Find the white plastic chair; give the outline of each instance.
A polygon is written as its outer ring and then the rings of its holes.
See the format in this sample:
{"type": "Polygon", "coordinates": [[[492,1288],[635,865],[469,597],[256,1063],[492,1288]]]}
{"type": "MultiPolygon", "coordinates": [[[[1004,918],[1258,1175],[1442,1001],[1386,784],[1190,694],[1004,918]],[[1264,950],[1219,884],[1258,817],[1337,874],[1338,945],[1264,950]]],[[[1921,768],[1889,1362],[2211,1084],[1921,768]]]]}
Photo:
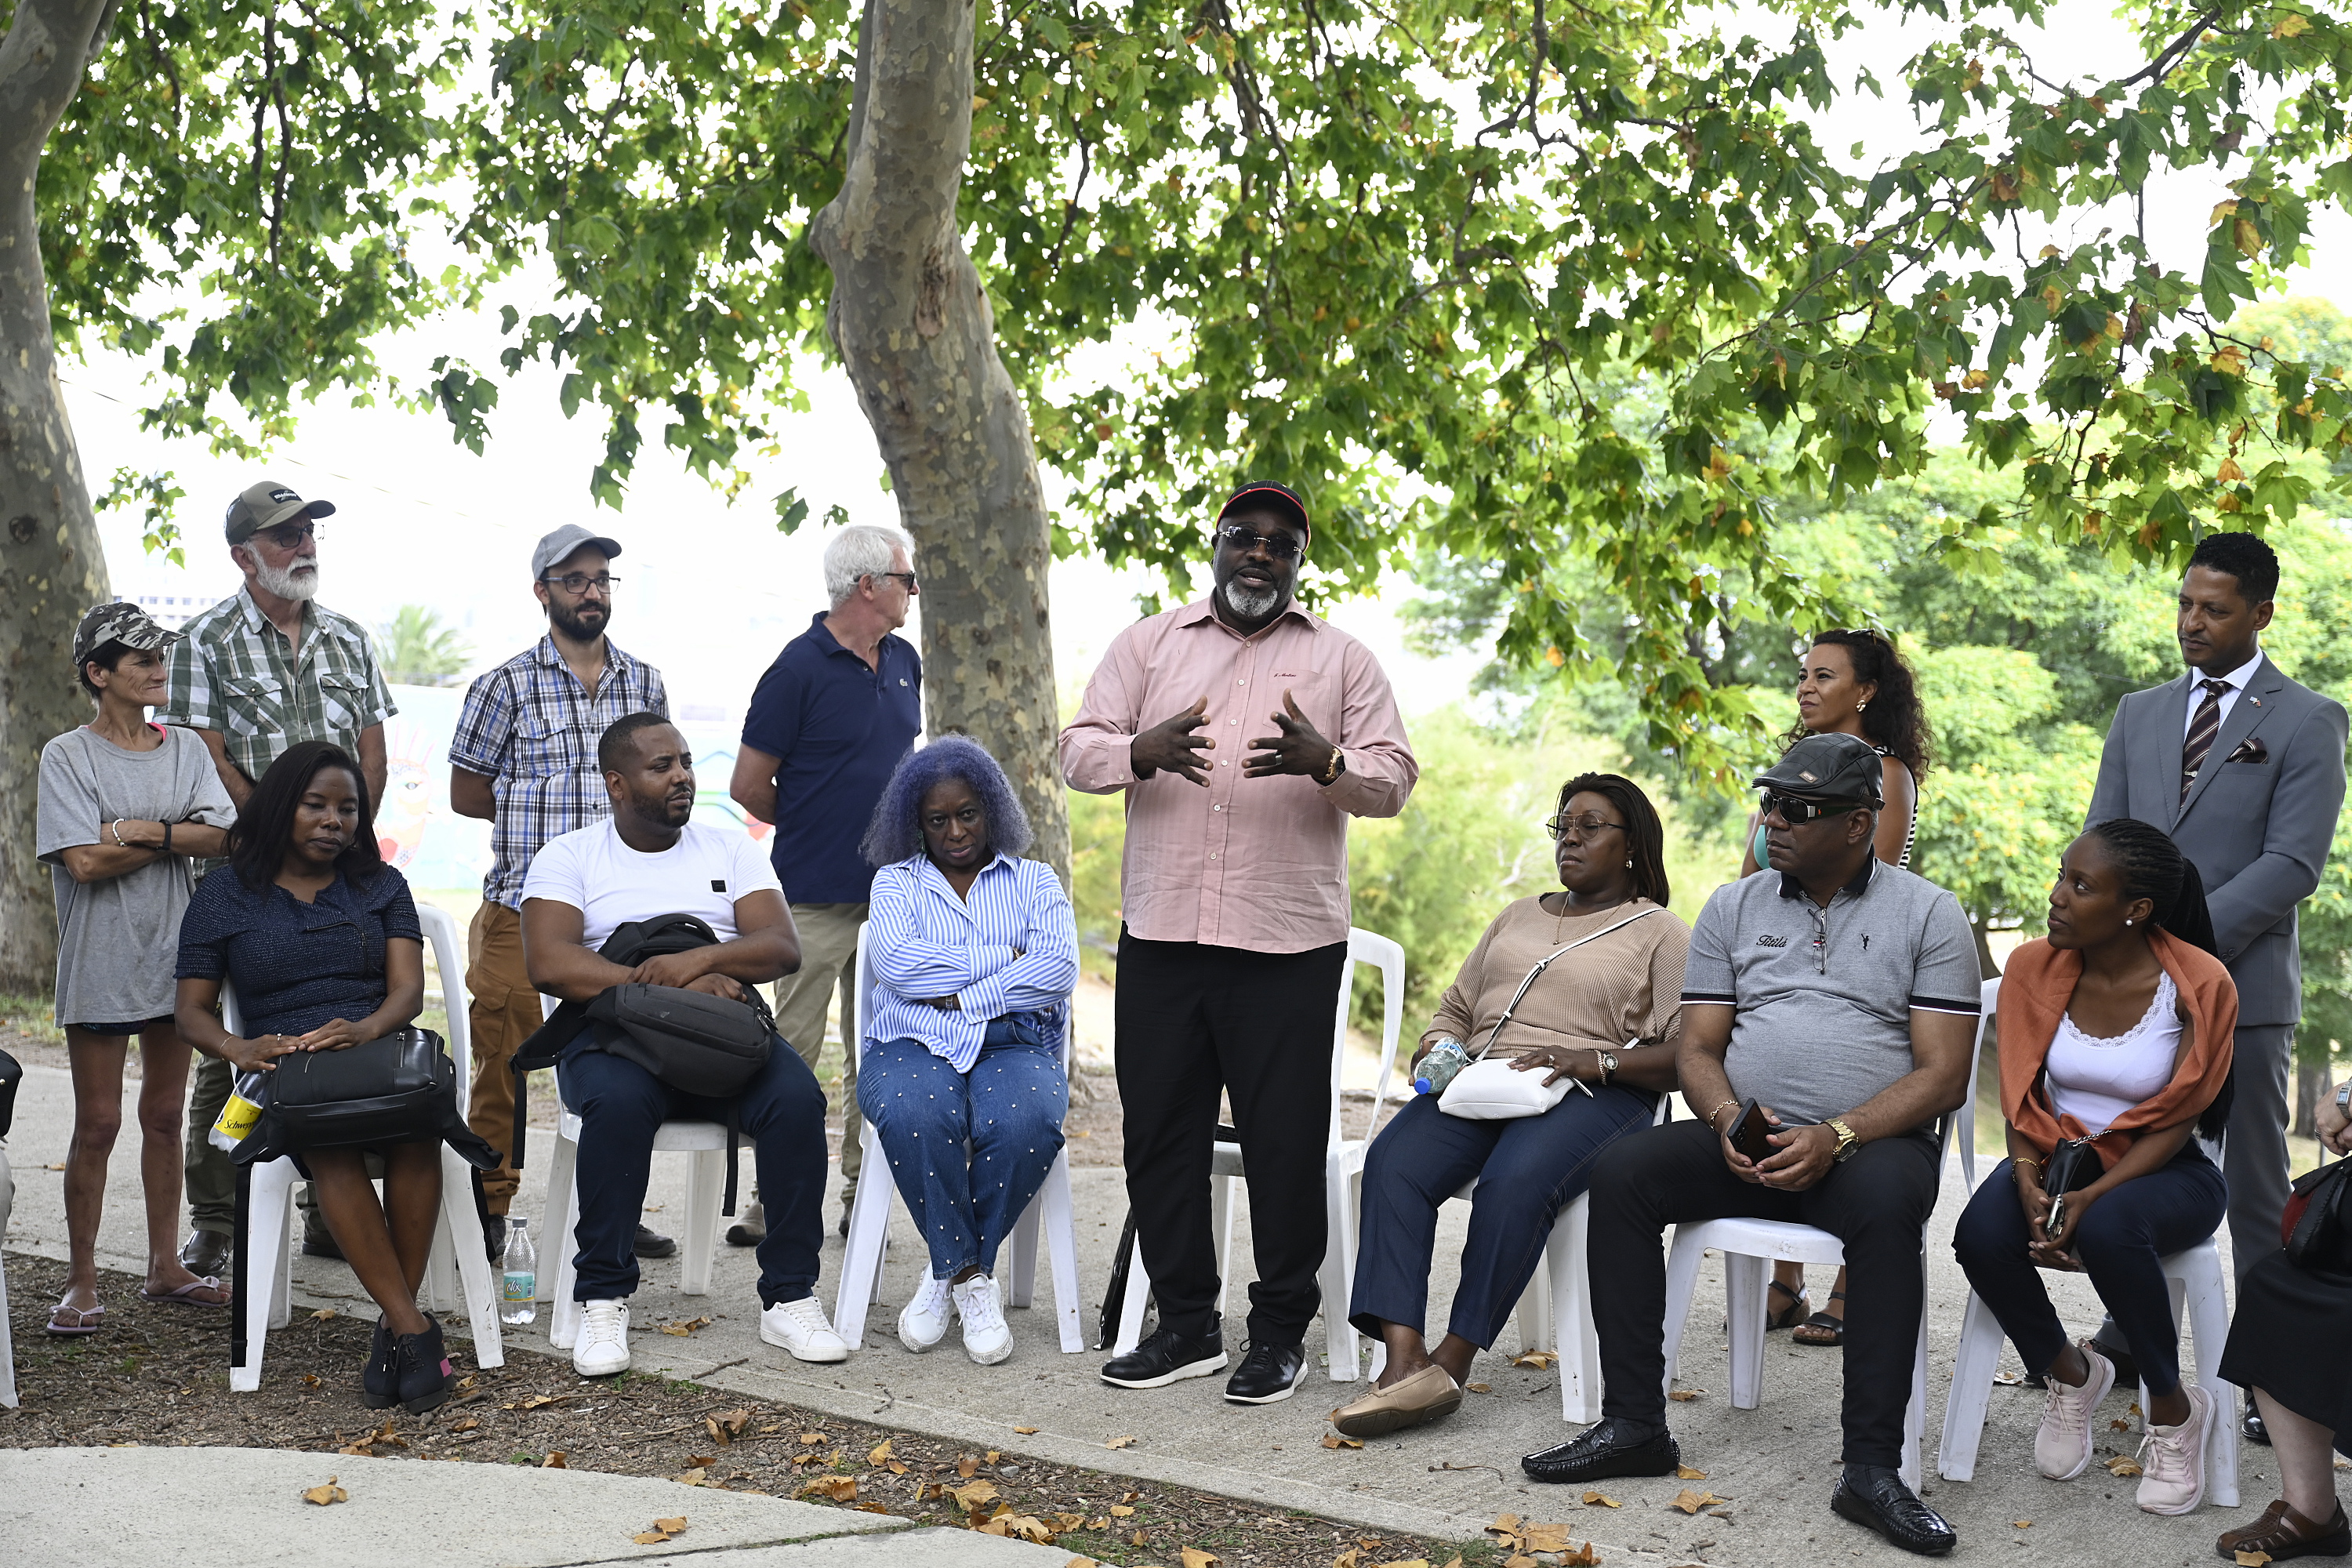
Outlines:
{"type": "MultiPolygon", "coordinates": [[[[728,1134],[725,1124],[705,1121],[664,1121],[657,1130],[651,1148],[655,1152],[689,1154],[686,1224],[678,1239],[681,1267],[680,1293],[697,1296],[709,1294],[727,1173],[728,1134]]],[[[570,1350],[575,1345],[581,1320],[580,1303],[574,1299],[579,1202],[576,1171],[582,1121],[558,1099],[557,1141],[551,1166],[543,1236],[561,1238],[553,1277],[543,1268],[539,1274],[538,1300],[551,1302],[550,1342],[555,1349],[570,1350]]],[[[551,1016],[558,999],[542,995],[542,1016],[551,1016]]]]}
{"type": "MultiPolygon", "coordinates": [[[[16,1408],[19,1404],[13,1361],[13,1343],[9,1320],[5,1263],[0,1263],[0,1407],[16,1408]]],[[[13,1209],[13,1179],[5,1144],[0,1144],[0,1236],[4,1236],[13,1209]]]]}
{"type": "MultiPolygon", "coordinates": [[[[1664,1352],[1667,1390],[1671,1390],[1701,1260],[1708,1249],[1723,1253],[1726,1273],[1732,1406],[1755,1410],[1760,1404],[1768,1263],[1784,1261],[1836,1268],[1845,1263],[1842,1242],[1828,1232],[1800,1223],[1735,1217],[1677,1225],[1668,1260],[1664,1352]]],[[[1920,1440],[1924,1421],[1927,1344],[1926,1313],[1922,1310],[1906,1414],[1902,1479],[1916,1490],[1922,1483],[1920,1440]]],[[[1957,1130],[1965,1124],[1972,1131],[1977,1071],[1990,1013],[1981,999],[1995,993],[1998,982],[1986,982],[1980,995],[1979,1023],[1972,1043],[1965,1096],[1959,1107],[1940,1119],[1937,1174],[1938,1183],[1957,1130]]],[[[1963,1144],[1963,1170],[1973,1175],[1973,1150],[1963,1144]]],[[[1924,1236],[1920,1266],[1926,1268],[1924,1236]]]]}
{"type": "MultiPolygon", "coordinates": [[[[1327,1330],[1328,1370],[1332,1381],[1355,1382],[1361,1369],[1360,1337],[1348,1320],[1346,1307],[1351,1279],[1363,1163],[1389,1091],[1402,1012],[1404,961],[1402,946],[1387,937],[1352,928],[1337,997],[1331,1067],[1331,1110],[1327,1130],[1325,1199],[1327,1206],[1327,1251],[1318,1276],[1327,1330]],[[1354,964],[1376,965],[1382,976],[1381,1059],[1370,1125],[1361,1139],[1342,1136],[1340,1089],[1354,964]]],[[[1246,1176],[1239,1144],[1221,1141],[1213,1145],[1212,1159],[1212,1224],[1220,1283],[1216,1310],[1223,1312],[1230,1273],[1234,1185],[1246,1176]]],[[[1130,1261],[1114,1355],[1127,1354],[1139,1342],[1150,1285],[1139,1240],[1130,1261]]]]}
{"type": "MultiPolygon", "coordinates": [[[[1081,1321],[1071,1179],[1066,1144],[1058,1153],[1039,1191],[1017,1221],[1009,1241],[1004,1304],[1024,1309],[1034,1305],[1038,1240],[1042,1227],[1049,1247],[1060,1344],[1065,1354],[1087,1350],[1081,1321]]],[[[869,1307],[878,1291],[887,1254],[891,1205],[898,1197],[895,1182],[886,1178],[860,1181],[852,1203],[849,1229],[833,1318],[835,1329],[853,1347],[860,1346],[869,1307]]],[[[856,1016],[849,1049],[860,1054],[871,1020],[875,986],[866,949],[870,925],[860,925],[856,946],[856,1016]]],[[[862,1140],[865,1172],[887,1173],[887,1160],[873,1123],[865,1121],[862,1140]]],[[[1066,1030],[1061,1059],[1066,1075],[1072,1065],[1071,1030],[1066,1030]]]]}
{"type": "MultiPolygon", "coordinates": [[[[497,1293],[487,1256],[487,1243],[473,1198],[472,1167],[443,1143],[441,1208],[425,1271],[423,1293],[429,1310],[438,1312],[463,1307],[468,1314],[477,1365],[487,1369],[503,1366],[503,1343],[497,1293]]],[[[294,1187],[300,1178],[292,1159],[282,1157],[251,1168],[245,1255],[249,1260],[245,1289],[231,1310],[244,1314],[245,1358],[231,1366],[230,1385],[234,1392],[257,1392],[268,1329],[286,1326],[291,1316],[290,1260],[294,1187]]],[[[436,907],[420,902],[415,909],[441,978],[446,1020],[446,1037],[456,1070],[460,1113],[465,1110],[471,1080],[469,1021],[463,984],[463,950],[453,917],[436,907]]],[[[233,1037],[244,1032],[240,1010],[232,986],[222,984],[222,1022],[233,1037]]]]}

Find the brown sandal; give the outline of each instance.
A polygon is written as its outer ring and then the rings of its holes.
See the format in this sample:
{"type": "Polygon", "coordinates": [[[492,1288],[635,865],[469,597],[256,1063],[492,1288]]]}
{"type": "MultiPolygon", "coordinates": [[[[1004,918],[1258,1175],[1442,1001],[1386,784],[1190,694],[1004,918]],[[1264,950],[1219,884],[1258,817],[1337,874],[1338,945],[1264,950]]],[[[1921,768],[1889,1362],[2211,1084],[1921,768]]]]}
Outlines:
{"type": "Polygon", "coordinates": [[[2331,1520],[2322,1521],[2310,1520],[2294,1510],[2284,1499],[2276,1500],[2252,1525],[2221,1534],[2216,1545],[2217,1555],[2237,1561],[2250,1555],[2261,1555],[2273,1562],[2307,1555],[2344,1556],[2352,1552],[2352,1525],[2339,1502],[2331,1520]]]}
{"type": "Polygon", "coordinates": [[[1766,1321],[1767,1332],[1790,1328],[1806,1321],[1809,1300],[1805,1294],[1775,1279],[1769,1281],[1769,1288],[1781,1292],[1790,1297],[1790,1305],[1777,1312],[1768,1310],[1766,1321]]]}
{"type": "MultiPolygon", "coordinates": [[[[1825,1310],[1816,1313],[1797,1327],[1792,1335],[1795,1342],[1817,1347],[1834,1348],[1842,1345],[1844,1322],[1842,1315],[1834,1315],[1825,1310]]],[[[1829,1300],[1843,1302],[1846,1299],[1844,1291],[1832,1289],[1829,1300]]]]}

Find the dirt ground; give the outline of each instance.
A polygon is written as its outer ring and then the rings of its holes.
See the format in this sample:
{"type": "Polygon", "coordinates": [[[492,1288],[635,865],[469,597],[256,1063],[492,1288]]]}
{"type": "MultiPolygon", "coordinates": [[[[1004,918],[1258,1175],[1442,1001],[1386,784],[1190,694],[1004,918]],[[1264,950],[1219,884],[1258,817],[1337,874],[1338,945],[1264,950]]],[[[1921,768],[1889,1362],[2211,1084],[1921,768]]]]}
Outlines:
{"type": "Polygon", "coordinates": [[[107,1327],[89,1339],[58,1339],[43,1332],[46,1308],[63,1289],[63,1264],[14,1253],[6,1260],[22,1407],[0,1413],[0,1447],[104,1445],[236,1446],[437,1460],[543,1465],[661,1478],[894,1514],[935,1525],[984,1519],[1008,1507],[1002,1531],[1028,1529],[1080,1556],[1117,1564],[1177,1563],[1185,1547],[1215,1554],[1229,1568],[1370,1568],[1378,1563],[1481,1565],[1503,1560],[1492,1543],[1444,1543],[1370,1534],[1360,1528],[1150,1481],[1036,1462],[1011,1452],[967,1450],[937,1439],[661,1378],[627,1373],[592,1384],[561,1361],[513,1349],[505,1368],[478,1372],[457,1349],[461,1388],[452,1403],[421,1415],[368,1410],[357,1400],[357,1374],[373,1329],[368,1320],[322,1310],[271,1335],[271,1374],[254,1395],[227,1393],[227,1319],[217,1311],[142,1303],[131,1276],[102,1274],[107,1327]]]}

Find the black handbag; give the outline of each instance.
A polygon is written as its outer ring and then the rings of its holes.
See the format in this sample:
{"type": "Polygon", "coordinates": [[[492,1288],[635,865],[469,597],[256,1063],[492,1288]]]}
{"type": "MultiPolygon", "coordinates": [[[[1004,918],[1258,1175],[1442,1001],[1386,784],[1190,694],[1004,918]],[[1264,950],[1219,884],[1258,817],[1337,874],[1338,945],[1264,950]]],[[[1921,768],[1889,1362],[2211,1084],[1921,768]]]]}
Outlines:
{"type": "Polygon", "coordinates": [[[341,1050],[292,1053],[278,1058],[269,1080],[269,1100],[251,1131],[237,1145],[231,1158],[245,1165],[311,1148],[356,1147],[430,1140],[446,1142],[478,1169],[496,1168],[498,1154],[471,1131],[457,1110],[457,1070],[438,1034],[412,1026],[341,1050]]]}
{"type": "Polygon", "coordinates": [[[23,1068],[14,1057],[4,1051],[0,1051],[0,1137],[6,1137],[12,1124],[15,1101],[23,1075],[23,1068]]]}
{"type": "Polygon", "coordinates": [[[2104,1169],[2091,1139],[2071,1140],[2058,1140],[2042,1171],[2042,1190],[2053,1202],[2044,1228],[2053,1238],[2063,1230],[2064,1195],[2087,1186],[2100,1177],[2104,1169]]]}
{"type": "Polygon", "coordinates": [[[2289,1263],[2310,1273],[2352,1277],[2352,1199],[2347,1199],[2347,1188],[2352,1188],[2352,1157],[2316,1168],[2294,1181],[2282,1219],[2283,1245],[2289,1263]]]}
{"type": "Polygon", "coordinates": [[[588,1005],[587,1016],[594,1026],[593,1047],[632,1061],[670,1087],[689,1094],[720,1099],[739,1093],[769,1061],[772,1026],[755,1006],[694,990],[631,983],[609,988],[588,1005]]]}

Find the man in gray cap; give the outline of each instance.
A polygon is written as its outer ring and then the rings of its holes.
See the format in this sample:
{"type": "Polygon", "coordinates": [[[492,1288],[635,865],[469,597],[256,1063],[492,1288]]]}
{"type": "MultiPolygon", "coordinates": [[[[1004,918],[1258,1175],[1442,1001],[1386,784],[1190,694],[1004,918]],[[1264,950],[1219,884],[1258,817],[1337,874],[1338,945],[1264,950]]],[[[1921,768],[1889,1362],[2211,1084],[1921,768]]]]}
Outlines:
{"type": "MultiPolygon", "coordinates": [[[[246,580],[238,593],[190,620],[171,653],[168,702],[157,718],[200,735],[233,802],[242,809],[259,776],[288,749],[304,741],[329,741],[360,760],[371,801],[381,802],[387,775],[383,721],[395,712],[367,633],[358,623],[318,605],[317,520],[333,513],[331,502],[306,500],[288,487],[265,479],[246,489],[229,505],[225,524],[229,554],[246,580]]],[[[193,1230],[180,1256],[195,1274],[217,1273],[226,1261],[234,1218],[234,1168],[206,1136],[230,1089],[228,1063],[209,1058],[196,1070],[184,1165],[193,1230]]],[[[340,1257],[326,1229],[306,1205],[305,1252],[340,1257]]]]}
{"type": "MultiPolygon", "coordinates": [[[[611,807],[597,754],[599,736],[621,715],[646,710],[667,717],[667,691],[657,670],[617,648],[606,635],[616,578],[607,570],[621,544],[573,523],[541,538],[532,555],[533,590],[548,618],[549,633],[532,647],[477,679],[469,689],[451,744],[449,798],[456,812],[492,822],[493,861],[469,934],[468,993],[474,1073],[467,1119],[474,1131],[504,1154],[511,1146],[514,1103],[511,1055],[542,1022],[541,1002],[524,964],[520,912],[524,878],[535,855],[550,839],[604,820],[611,807]]],[[[491,1258],[499,1258],[519,1174],[505,1163],[485,1177],[491,1258]]],[[[635,1247],[640,1257],[668,1257],[677,1244],[639,1225],[635,1247]]]]}

